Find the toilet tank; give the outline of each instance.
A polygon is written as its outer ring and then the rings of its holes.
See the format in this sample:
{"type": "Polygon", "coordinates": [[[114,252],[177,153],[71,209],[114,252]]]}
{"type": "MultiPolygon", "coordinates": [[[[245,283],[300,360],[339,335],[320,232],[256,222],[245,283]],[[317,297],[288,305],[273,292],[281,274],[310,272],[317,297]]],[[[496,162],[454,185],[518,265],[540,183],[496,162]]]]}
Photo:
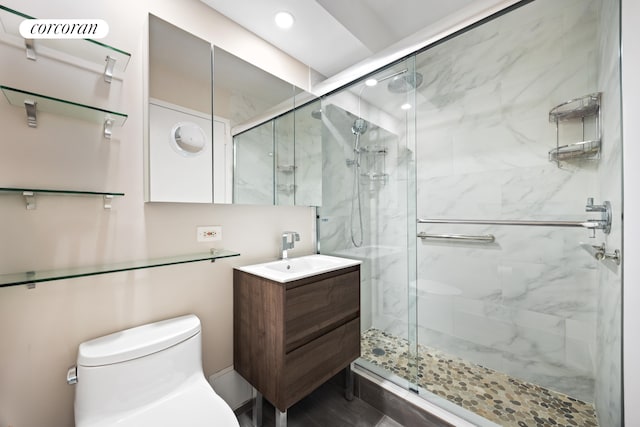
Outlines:
{"type": "Polygon", "coordinates": [[[145,325],[118,332],[82,343],[79,347],[77,362],[77,380],[75,398],[75,419],[77,425],[90,424],[96,420],[116,419],[131,411],[137,411],[187,387],[196,380],[205,379],[202,369],[200,320],[194,314],[145,325]]]}

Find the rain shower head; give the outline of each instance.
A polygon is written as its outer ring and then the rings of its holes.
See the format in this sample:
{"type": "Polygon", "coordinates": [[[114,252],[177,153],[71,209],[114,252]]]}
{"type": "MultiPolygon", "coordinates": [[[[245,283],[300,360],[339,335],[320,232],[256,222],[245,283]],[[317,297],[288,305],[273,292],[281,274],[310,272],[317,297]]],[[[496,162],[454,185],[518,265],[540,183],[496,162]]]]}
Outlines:
{"type": "Polygon", "coordinates": [[[357,118],[354,122],[351,129],[353,134],[357,135],[361,135],[365,133],[368,127],[367,121],[361,118],[357,118]]]}
{"type": "Polygon", "coordinates": [[[423,81],[423,77],[421,73],[417,72],[411,73],[406,72],[395,76],[391,79],[387,85],[387,88],[390,92],[398,94],[410,92],[410,91],[415,89],[421,85],[423,81]]]}

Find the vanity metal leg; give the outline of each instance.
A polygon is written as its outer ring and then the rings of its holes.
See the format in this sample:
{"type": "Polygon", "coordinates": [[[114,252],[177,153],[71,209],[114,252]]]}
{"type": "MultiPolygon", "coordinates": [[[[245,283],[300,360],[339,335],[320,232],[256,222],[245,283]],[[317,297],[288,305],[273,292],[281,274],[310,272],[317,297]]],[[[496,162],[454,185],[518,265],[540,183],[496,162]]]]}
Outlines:
{"type": "Polygon", "coordinates": [[[354,379],[353,374],[351,370],[351,365],[348,365],[345,369],[345,399],[349,401],[352,401],[354,397],[354,379]]]}
{"type": "Polygon", "coordinates": [[[282,412],[275,408],[275,426],[278,427],[286,427],[287,425],[287,411],[282,412]]]}
{"type": "Polygon", "coordinates": [[[263,397],[261,393],[256,390],[255,393],[255,399],[253,404],[252,417],[252,423],[253,427],[262,427],[262,421],[263,401],[263,397]]]}

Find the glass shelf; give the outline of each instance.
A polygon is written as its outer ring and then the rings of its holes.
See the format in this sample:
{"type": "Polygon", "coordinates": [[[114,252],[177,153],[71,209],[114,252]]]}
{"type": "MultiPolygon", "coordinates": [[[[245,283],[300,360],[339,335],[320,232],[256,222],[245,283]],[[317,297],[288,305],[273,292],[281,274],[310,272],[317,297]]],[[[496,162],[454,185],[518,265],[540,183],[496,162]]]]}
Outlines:
{"type": "MultiPolygon", "coordinates": [[[[34,41],[36,54],[38,50],[38,46],[45,46],[56,51],[64,52],[78,58],[82,58],[96,64],[104,66],[107,57],[115,60],[114,69],[120,72],[124,72],[132,54],[92,39],[39,39],[34,41]]],[[[19,28],[20,23],[26,19],[36,19],[36,18],[22,13],[4,6],[0,5],[0,25],[7,36],[23,44],[23,37],[20,35],[19,28]]]]}
{"type": "Polygon", "coordinates": [[[96,192],[90,191],[68,190],[41,189],[19,188],[12,188],[0,187],[0,193],[18,193],[25,197],[26,207],[28,210],[32,210],[36,208],[35,198],[37,194],[60,195],[89,196],[102,196],[104,201],[104,209],[111,209],[111,198],[118,196],[124,196],[124,193],[116,192],[96,192]]]}
{"type": "Polygon", "coordinates": [[[41,189],[17,188],[12,188],[0,187],[0,192],[25,193],[23,192],[44,193],[54,194],[69,195],[76,195],[99,196],[124,196],[124,193],[116,192],[96,192],[92,191],[70,190],[41,189]]]}
{"type": "Polygon", "coordinates": [[[202,261],[214,261],[217,259],[239,256],[241,254],[235,252],[222,249],[217,249],[209,252],[143,260],[76,268],[42,271],[37,271],[0,275],[0,287],[4,287],[22,285],[31,285],[42,282],[74,278],[118,272],[181,264],[202,261]]]}
{"type": "Polygon", "coordinates": [[[36,120],[35,116],[36,112],[30,113],[29,108],[25,106],[25,102],[35,103],[35,110],[67,116],[76,118],[91,122],[103,124],[105,127],[105,138],[110,136],[112,126],[122,126],[125,122],[128,116],[124,114],[82,104],[43,95],[1,85],[0,88],[11,105],[24,108],[27,108],[29,126],[36,127],[30,123],[36,120]]]}

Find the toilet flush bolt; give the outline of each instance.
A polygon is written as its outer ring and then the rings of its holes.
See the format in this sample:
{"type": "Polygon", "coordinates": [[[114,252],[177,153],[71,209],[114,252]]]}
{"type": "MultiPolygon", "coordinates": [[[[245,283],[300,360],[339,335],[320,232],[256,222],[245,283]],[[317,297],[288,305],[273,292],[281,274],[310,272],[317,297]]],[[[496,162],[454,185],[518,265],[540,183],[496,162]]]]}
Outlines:
{"type": "Polygon", "coordinates": [[[77,383],[78,382],[77,373],[77,366],[73,366],[68,370],[67,375],[67,382],[69,385],[73,385],[77,383]]]}

